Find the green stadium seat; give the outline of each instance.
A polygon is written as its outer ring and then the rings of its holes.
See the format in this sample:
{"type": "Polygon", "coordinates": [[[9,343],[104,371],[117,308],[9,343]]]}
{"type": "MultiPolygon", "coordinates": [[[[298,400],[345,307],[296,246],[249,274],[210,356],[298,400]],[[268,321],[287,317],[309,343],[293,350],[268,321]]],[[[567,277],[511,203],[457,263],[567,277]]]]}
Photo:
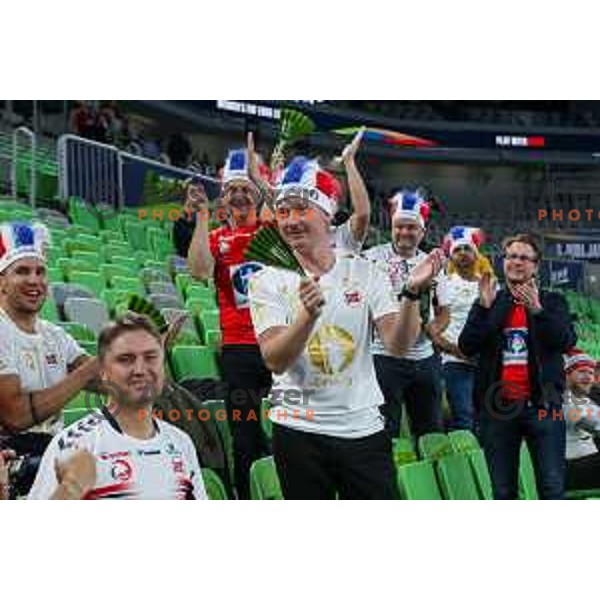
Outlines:
{"type": "Polygon", "coordinates": [[[524,441],[521,446],[520,455],[519,478],[519,498],[525,500],[538,500],[538,495],[533,466],[527,445],[524,441]]]}
{"type": "Polygon", "coordinates": [[[178,381],[188,377],[209,378],[219,379],[220,377],[214,351],[210,348],[205,346],[184,346],[180,345],[172,348],[171,353],[171,362],[175,376],[178,381]]]}
{"type": "Polygon", "coordinates": [[[214,330],[208,330],[204,331],[204,338],[203,340],[204,344],[214,349],[220,348],[222,340],[222,335],[220,329],[216,329],[214,330]]]}
{"type": "Polygon", "coordinates": [[[397,474],[400,497],[405,500],[441,500],[441,495],[432,462],[427,460],[404,464],[398,467],[397,474]]]}
{"type": "Polygon", "coordinates": [[[56,266],[48,266],[47,269],[47,277],[50,282],[64,282],[64,275],[63,271],[60,267],[56,266]]]}
{"type": "Polygon", "coordinates": [[[453,450],[458,453],[471,451],[480,449],[480,445],[476,436],[470,430],[456,430],[448,433],[448,437],[453,450]]]}
{"type": "Polygon", "coordinates": [[[261,428],[267,440],[272,440],[272,430],[273,428],[271,419],[266,416],[271,408],[270,402],[267,398],[263,398],[261,402],[260,415],[261,428]]]}
{"type": "Polygon", "coordinates": [[[451,455],[442,456],[437,460],[436,467],[440,489],[444,498],[448,500],[479,500],[479,494],[473,475],[469,460],[464,454],[453,454],[451,455]]]}
{"type": "Polygon", "coordinates": [[[55,323],[60,320],[58,310],[54,301],[49,294],[42,306],[40,313],[40,317],[44,320],[49,321],[55,323]]]}
{"type": "Polygon", "coordinates": [[[138,294],[144,296],[146,292],[142,283],[138,278],[117,276],[113,276],[111,280],[111,286],[113,289],[127,293],[131,293],[138,294]]]}
{"type": "Polygon", "coordinates": [[[487,500],[493,500],[493,490],[490,476],[487,464],[483,450],[479,449],[465,452],[470,464],[477,487],[480,499],[487,500]]]}
{"type": "Polygon", "coordinates": [[[201,324],[204,338],[204,332],[210,330],[214,330],[219,329],[220,325],[219,314],[219,310],[205,310],[201,312],[200,317],[201,324]]]}
{"type": "Polygon", "coordinates": [[[447,435],[443,433],[430,433],[421,436],[418,440],[418,449],[419,455],[422,459],[437,460],[442,457],[452,454],[454,452],[449,439],[447,435]]]}
{"type": "Polygon", "coordinates": [[[137,267],[137,262],[132,256],[132,248],[126,243],[113,243],[115,242],[103,246],[103,251],[105,262],[121,264],[121,258],[134,259],[134,266],[137,267]]]}
{"type": "Polygon", "coordinates": [[[202,468],[202,476],[207,495],[209,500],[228,500],[226,489],[221,479],[216,472],[209,468],[202,468]]]}
{"type": "Polygon", "coordinates": [[[283,496],[273,457],[269,456],[255,461],[252,465],[250,472],[250,495],[252,500],[282,500],[283,496]]]}
{"type": "Polygon", "coordinates": [[[146,267],[141,270],[140,275],[145,285],[152,283],[162,282],[163,283],[172,283],[171,279],[168,273],[164,269],[157,269],[146,267]]]}
{"type": "Polygon", "coordinates": [[[392,444],[392,450],[394,462],[397,467],[403,465],[418,461],[417,453],[415,452],[411,439],[404,437],[393,439],[392,444]]]}
{"type": "Polygon", "coordinates": [[[116,276],[125,277],[136,277],[137,273],[136,269],[132,268],[128,265],[125,265],[117,263],[104,263],[100,265],[100,272],[104,278],[105,282],[108,284],[110,284],[112,278],[116,276]]]}
{"type": "Polygon", "coordinates": [[[146,228],[145,224],[136,220],[133,220],[128,217],[123,221],[124,232],[130,246],[135,250],[148,251],[148,246],[146,234],[146,228]]]}
{"type": "MultiPolygon", "coordinates": [[[[76,235],[67,237],[63,243],[63,247],[67,255],[72,256],[72,252],[79,251],[97,253],[101,245],[101,239],[93,235],[82,233],[76,235]]],[[[70,229],[68,234],[71,234],[70,229]]]]}
{"type": "Polygon", "coordinates": [[[100,237],[104,245],[116,244],[120,245],[122,244],[126,244],[126,238],[122,235],[120,231],[104,230],[99,233],[99,237],[100,237]]]}
{"type": "Polygon", "coordinates": [[[175,284],[180,293],[182,297],[187,298],[186,291],[187,287],[192,284],[193,278],[188,274],[182,273],[178,273],[175,278],[175,284]]]}
{"type": "Polygon", "coordinates": [[[139,271],[139,263],[135,257],[131,256],[112,255],[111,260],[104,264],[113,264],[127,267],[131,270],[136,272],[136,276],[139,271]]]}
{"type": "Polygon", "coordinates": [[[68,278],[68,282],[82,286],[93,292],[96,297],[100,297],[105,288],[104,282],[97,272],[96,273],[89,271],[81,271],[73,270],[69,272],[68,278]]]}

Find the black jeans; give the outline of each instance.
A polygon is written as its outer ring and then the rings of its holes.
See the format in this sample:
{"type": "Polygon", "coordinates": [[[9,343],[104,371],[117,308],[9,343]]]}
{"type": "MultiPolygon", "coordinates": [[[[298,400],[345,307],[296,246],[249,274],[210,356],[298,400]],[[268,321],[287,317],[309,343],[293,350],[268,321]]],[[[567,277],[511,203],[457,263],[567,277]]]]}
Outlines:
{"type": "Polygon", "coordinates": [[[285,499],[336,499],[336,492],[340,499],[394,499],[398,498],[395,469],[391,452],[391,441],[387,433],[383,431],[363,438],[349,439],[304,432],[273,423],[273,449],[275,462],[283,494],[285,499]]]}
{"type": "Polygon", "coordinates": [[[428,358],[414,361],[402,358],[390,357],[376,354],[373,358],[378,382],[384,397],[384,403],[382,410],[386,424],[386,429],[391,437],[399,437],[402,415],[402,404],[406,403],[412,434],[417,437],[423,434],[442,430],[441,397],[441,385],[442,371],[439,357],[435,354],[428,358]]]}
{"type": "Polygon", "coordinates": [[[536,407],[524,403],[510,415],[492,414],[484,408],[481,413],[481,440],[490,472],[495,499],[518,499],[518,479],[521,441],[526,440],[534,469],[539,499],[563,499],[564,493],[566,460],[565,455],[566,435],[565,422],[560,418],[553,418],[553,415],[563,414],[560,406],[551,407],[546,410],[546,416],[541,416],[536,407]]]}
{"type": "Polygon", "coordinates": [[[226,401],[227,416],[233,439],[234,471],[235,484],[239,499],[246,499],[250,498],[249,485],[249,473],[252,462],[268,453],[268,445],[262,430],[260,420],[260,408],[262,398],[268,396],[272,383],[271,373],[264,364],[259,347],[254,345],[228,345],[222,347],[221,366],[224,379],[228,386],[226,401]]]}

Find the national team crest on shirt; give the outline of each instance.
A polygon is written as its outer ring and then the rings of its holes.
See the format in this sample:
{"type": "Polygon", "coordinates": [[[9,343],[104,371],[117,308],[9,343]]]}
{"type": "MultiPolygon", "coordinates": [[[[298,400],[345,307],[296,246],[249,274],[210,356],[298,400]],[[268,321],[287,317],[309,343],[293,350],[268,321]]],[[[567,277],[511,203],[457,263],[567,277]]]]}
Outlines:
{"type": "Polygon", "coordinates": [[[527,330],[522,328],[515,328],[507,331],[505,337],[505,364],[520,364],[527,363],[527,330]]]}
{"type": "Polygon", "coordinates": [[[58,360],[56,354],[48,354],[50,355],[46,355],[46,362],[49,367],[54,367],[58,366],[58,360]]]}
{"type": "Polygon", "coordinates": [[[235,301],[238,308],[245,308],[249,306],[249,300],[248,296],[249,288],[249,283],[252,276],[263,268],[263,265],[257,262],[247,262],[232,267],[230,272],[235,301]]]}

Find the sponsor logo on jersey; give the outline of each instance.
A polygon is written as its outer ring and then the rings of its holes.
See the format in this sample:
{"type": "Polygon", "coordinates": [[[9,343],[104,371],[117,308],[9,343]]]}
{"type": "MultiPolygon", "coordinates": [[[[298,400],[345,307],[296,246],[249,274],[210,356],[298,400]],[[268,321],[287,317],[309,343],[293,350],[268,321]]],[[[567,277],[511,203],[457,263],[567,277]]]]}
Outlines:
{"type": "Polygon", "coordinates": [[[133,470],[131,466],[128,461],[122,459],[118,459],[113,463],[111,471],[111,475],[114,480],[122,482],[126,482],[131,480],[133,475],[133,470]]]}
{"type": "Polygon", "coordinates": [[[46,362],[48,366],[58,366],[58,360],[56,354],[49,354],[51,355],[46,355],[46,362]]]}

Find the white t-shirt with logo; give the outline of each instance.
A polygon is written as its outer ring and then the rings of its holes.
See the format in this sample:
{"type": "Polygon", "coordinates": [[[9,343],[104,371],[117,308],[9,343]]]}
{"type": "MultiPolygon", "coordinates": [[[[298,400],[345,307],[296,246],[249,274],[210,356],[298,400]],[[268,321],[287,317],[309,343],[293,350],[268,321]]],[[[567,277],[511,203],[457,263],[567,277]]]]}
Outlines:
{"type": "MultiPolygon", "coordinates": [[[[374,321],[398,310],[398,303],[385,274],[377,265],[354,254],[337,252],[335,264],[330,271],[320,277],[319,284],[326,302],[301,355],[285,373],[274,376],[274,388],[280,392],[270,419],[277,424],[305,431],[345,438],[365,437],[383,429],[383,421],[378,407],[384,401],[376,379],[370,348],[370,343],[374,321]]],[[[257,336],[274,327],[291,325],[296,319],[301,303],[298,292],[300,276],[293,272],[267,267],[253,278],[250,284],[250,295],[252,319],[257,336]]]]}
{"type": "MultiPolygon", "coordinates": [[[[0,310],[0,375],[18,375],[23,392],[33,392],[49,388],[63,380],[68,375],[68,366],[87,354],[68,333],[58,326],[39,318],[35,322],[35,334],[30,334],[20,330],[4,311],[0,310]]],[[[32,427],[29,431],[54,434],[61,430],[63,425],[62,411],[37,426],[32,427]]]]}
{"type": "Polygon", "coordinates": [[[66,428],[52,440],[45,452],[28,499],[48,499],[54,492],[58,484],[55,472],[55,461],[63,461],[78,449],[86,449],[96,457],[97,482],[95,487],[85,499],[207,499],[200,468],[192,441],[186,433],[163,421],[155,421],[155,434],[151,439],[141,440],[123,433],[113,419],[108,419],[102,413],[85,417],[66,428]]]}
{"type": "MultiPolygon", "coordinates": [[[[463,278],[455,272],[451,275],[441,277],[437,289],[437,294],[439,305],[447,307],[449,311],[449,323],[442,335],[451,343],[457,344],[460,335],[466,323],[468,316],[473,304],[479,295],[479,284],[478,280],[469,281],[463,278]]],[[[471,364],[468,362],[446,353],[442,353],[442,359],[443,363],[452,362],[471,364]]]]}
{"type": "MultiPolygon", "coordinates": [[[[387,272],[394,292],[397,295],[402,292],[405,284],[413,268],[417,266],[423,259],[427,257],[427,253],[418,250],[413,258],[405,259],[395,252],[391,242],[371,248],[364,252],[364,256],[368,259],[380,263],[387,272]]],[[[420,360],[431,357],[434,353],[433,346],[430,340],[422,330],[415,343],[403,357],[410,360],[420,360]]],[[[371,349],[374,354],[392,356],[385,348],[383,343],[376,332],[371,349]]],[[[430,306],[430,319],[433,319],[433,308],[430,306]]],[[[433,286],[437,285],[439,275],[434,280],[433,286]]]]}

